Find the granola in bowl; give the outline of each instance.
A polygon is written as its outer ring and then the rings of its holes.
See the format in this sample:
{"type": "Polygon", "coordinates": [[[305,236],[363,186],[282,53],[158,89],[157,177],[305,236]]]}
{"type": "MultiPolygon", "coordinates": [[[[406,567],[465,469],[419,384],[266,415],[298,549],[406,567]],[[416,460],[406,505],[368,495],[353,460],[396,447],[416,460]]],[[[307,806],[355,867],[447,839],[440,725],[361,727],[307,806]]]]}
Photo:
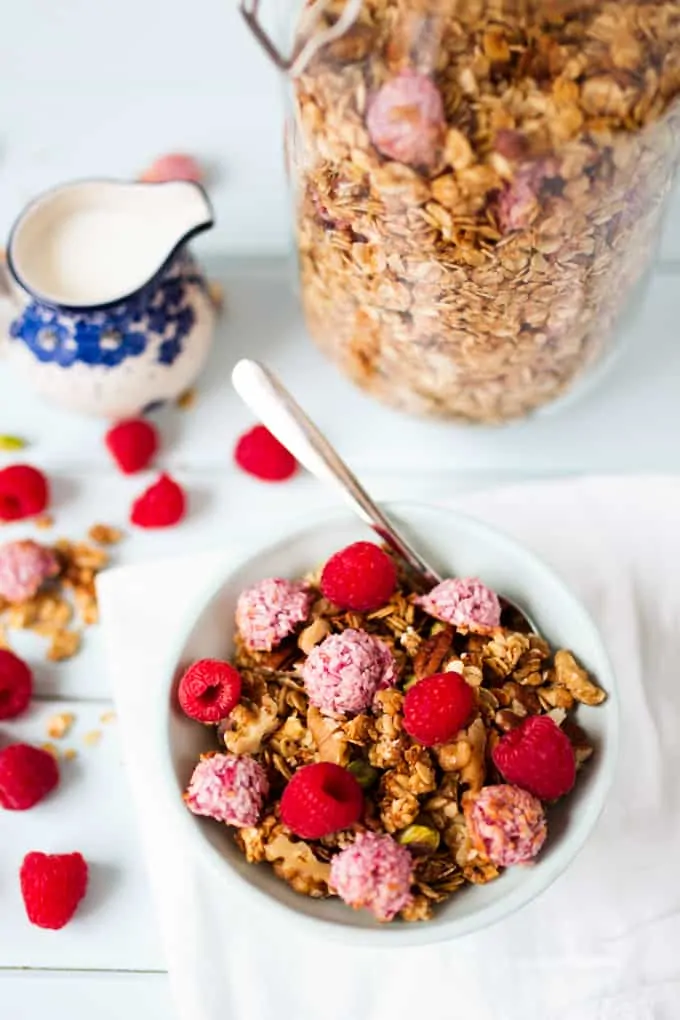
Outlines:
{"type": "Polygon", "coordinates": [[[268,867],[296,892],[318,900],[335,897],[383,922],[428,920],[461,889],[492,883],[504,873],[538,859],[550,834],[554,806],[578,789],[595,748],[575,717],[579,705],[600,705],[606,694],[568,649],[554,649],[539,635],[514,629],[513,621],[493,618],[496,594],[475,578],[459,579],[455,624],[435,618],[433,600],[423,597],[383,551],[395,583],[381,605],[362,611],[346,607],[361,598],[361,577],[351,571],[351,545],[343,551],[347,573],[327,575],[335,601],[329,601],[324,568],[304,577],[268,578],[254,586],[258,619],[282,618],[287,625],[261,632],[237,598],[239,622],[230,663],[208,658],[192,664],[179,682],[178,696],[185,715],[214,728],[219,750],[209,749],[209,739],[185,791],[186,808],[228,829],[247,862],[268,867]]]}

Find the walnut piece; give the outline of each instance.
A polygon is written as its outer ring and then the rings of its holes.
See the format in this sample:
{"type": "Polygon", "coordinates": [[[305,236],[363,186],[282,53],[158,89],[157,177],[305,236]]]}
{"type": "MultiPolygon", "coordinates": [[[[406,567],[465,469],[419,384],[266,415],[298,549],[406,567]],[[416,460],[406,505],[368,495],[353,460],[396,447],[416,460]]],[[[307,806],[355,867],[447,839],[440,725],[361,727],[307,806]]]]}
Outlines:
{"type": "Polygon", "coordinates": [[[555,682],[559,685],[565,687],[574,697],[578,701],[584,704],[593,706],[601,704],[606,699],[606,693],[591,680],[586,670],[579,666],[571,652],[564,650],[559,650],[555,655],[554,661],[555,665],[555,682]]]}
{"type": "Polygon", "coordinates": [[[308,844],[302,841],[295,842],[282,832],[279,832],[271,842],[267,843],[264,850],[266,860],[273,864],[276,874],[287,881],[296,892],[317,898],[329,895],[330,866],[316,858],[308,844]]]}
{"type": "Polygon", "coordinates": [[[349,751],[348,740],[341,723],[324,715],[314,706],[310,706],[307,715],[307,724],[318,751],[317,760],[345,766],[349,760],[349,751]]]}
{"type": "Polygon", "coordinates": [[[224,743],[228,750],[235,754],[256,754],[261,751],[263,743],[267,736],[275,731],[278,726],[278,707],[276,702],[270,695],[264,694],[260,705],[247,705],[242,703],[236,706],[229,718],[229,727],[224,733],[224,743]]]}

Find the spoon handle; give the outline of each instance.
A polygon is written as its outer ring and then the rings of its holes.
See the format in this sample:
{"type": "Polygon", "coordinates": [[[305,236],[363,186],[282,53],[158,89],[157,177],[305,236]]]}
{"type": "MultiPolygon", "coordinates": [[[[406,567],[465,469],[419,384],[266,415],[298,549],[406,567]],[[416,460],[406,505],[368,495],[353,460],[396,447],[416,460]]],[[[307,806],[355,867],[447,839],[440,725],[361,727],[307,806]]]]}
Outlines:
{"type": "Polygon", "coordinates": [[[407,565],[420,581],[423,588],[429,590],[441,580],[434,569],[417,553],[371,498],[325,437],[307,416],[274,374],[263,365],[253,360],[243,359],[236,364],[232,374],[233,385],[243,401],[266,427],[296,458],[309,472],[321,481],[334,485],[358,515],[407,565]]]}

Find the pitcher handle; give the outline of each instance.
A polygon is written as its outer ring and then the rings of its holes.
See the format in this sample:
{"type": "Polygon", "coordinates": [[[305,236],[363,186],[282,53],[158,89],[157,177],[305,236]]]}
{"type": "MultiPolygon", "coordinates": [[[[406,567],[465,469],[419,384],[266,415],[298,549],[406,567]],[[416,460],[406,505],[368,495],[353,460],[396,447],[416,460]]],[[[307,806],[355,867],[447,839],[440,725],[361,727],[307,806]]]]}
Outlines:
{"type": "Polygon", "coordinates": [[[346,0],[341,15],[334,24],[313,36],[312,31],[329,3],[329,0],[314,0],[301,16],[301,26],[300,39],[294,46],[290,56],[285,56],[276,45],[259,20],[259,10],[260,0],[240,0],[239,9],[250,30],[273,62],[279,69],[294,77],[300,74],[314,55],[323,46],[341,36],[352,25],[360,11],[363,0],[346,0]]]}
{"type": "Polygon", "coordinates": [[[19,309],[19,304],[12,285],[10,273],[5,260],[0,252],[0,357],[5,353],[8,346],[9,336],[9,328],[12,320],[16,315],[19,309]]]}

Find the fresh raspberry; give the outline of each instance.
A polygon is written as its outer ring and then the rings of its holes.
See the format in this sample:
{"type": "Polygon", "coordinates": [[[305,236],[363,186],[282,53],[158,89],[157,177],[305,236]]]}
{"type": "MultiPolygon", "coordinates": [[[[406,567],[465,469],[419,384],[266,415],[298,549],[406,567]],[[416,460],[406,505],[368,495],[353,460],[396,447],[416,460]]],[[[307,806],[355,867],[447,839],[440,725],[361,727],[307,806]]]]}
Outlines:
{"type": "Polygon", "coordinates": [[[0,649],[0,719],[8,719],[18,716],[27,708],[31,697],[33,685],[33,677],[31,671],[24,661],[9,650],[0,649]]]}
{"type": "Polygon", "coordinates": [[[188,717],[204,723],[215,723],[227,718],[240,699],[242,684],[241,674],[227,662],[210,659],[204,659],[193,663],[186,671],[179,682],[178,697],[181,708],[188,717]]]}
{"type": "Polygon", "coordinates": [[[391,558],[373,542],[359,541],[336,553],[328,560],[323,570],[320,585],[323,595],[330,601],[342,608],[360,612],[368,612],[378,609],[387,603],[394,592],[397,582],[396,568],[391,558]]]}
{"type": "Polygon", "coordinates": [[[133,419],[116,424],[106,433],[105,440],[106,445],[117,465],[124,474],[133,474],[146,468],[152,461],[158,449],[158,433],[154,426],[149,422],[143,419],[133,419]]]}
{"type": "Polygon", "coordinates": [[[530,716],[523,721],[521,725],[504,736],[495,747],[492,754],[493,762],[507,782],[516,785],[542,800],[554,800],[568,793],[575,786],[576,768],[574,750],[567,736],[549,716],[530,716]]]}
{"type": "Polygon", "coordinates": [[[190,181],[200,184],[204,177],[204,173],[200,164],[193,156],[183,153],[171,153],[159,157],[142,172],[139,179],[144,182],[157,183],[182,180],[190,181]]]}
{"type": "Polygon", "coordinates": [[[338,765],[326,761],[304,766],[294,773],[283,793],[280,804],[281,820],[295,834],[304,839],[318,839],[350,826],[360,819],[363,809],[363,795],[359,783],[347,770],[338,765]]]}
{"type": "Polygon", "coordinates": [[[22,464],[16,464],[0,470],[0,521],[14,521],[38,515],[45,510],[49,502],[49,486],[46,476],[34,467],[22,464]]]}
{"type": "Polygon", "coordinates": [[[0,751],[0,806],[9,810],[25,810],[34,806],[57,786],[59,779],[59,772],[57,764],[53,756],[44,750],[25,744],[14,744],[6,747],[0,751]]]}
{"type": "Polygon", "coordinates": [[[130,519],[133,524],[146,529],[169,527],[175,525],[181,521],[186,511],[186,497],[183,489],[167,474],[161,474],[158,480],[148,488],[134,501],[131,512],[130,519]]]}
{"type": "Polygon", "coordinates": [[[261,480],[273,482],[288,480],[297,472],[298,464],[294,457],[263,425],[257,425],[240,437],[236,445],[234,455],[236,463],[247,473],[261,480]]]}
{"type": "Polygon", "coordinates": [[[431,746],[448,741],[464,727],[473,712],[475,701],[473,691],[460,674],[453,672],[432,675],[418,682],[408,690],[403,702],[403,722],[405,730],[413,739],[426,746],[431,746]]]}
{"type": "Polygon", "coordinates": [[[41,928],[57,930],[62,928],[71,920],[86,892],[88,880],[88,864],[79,852],[49,855],[41,852],[31,852],[24,857],[20,872],[20,884],[27,915],[31,923],[41,928]]]}

